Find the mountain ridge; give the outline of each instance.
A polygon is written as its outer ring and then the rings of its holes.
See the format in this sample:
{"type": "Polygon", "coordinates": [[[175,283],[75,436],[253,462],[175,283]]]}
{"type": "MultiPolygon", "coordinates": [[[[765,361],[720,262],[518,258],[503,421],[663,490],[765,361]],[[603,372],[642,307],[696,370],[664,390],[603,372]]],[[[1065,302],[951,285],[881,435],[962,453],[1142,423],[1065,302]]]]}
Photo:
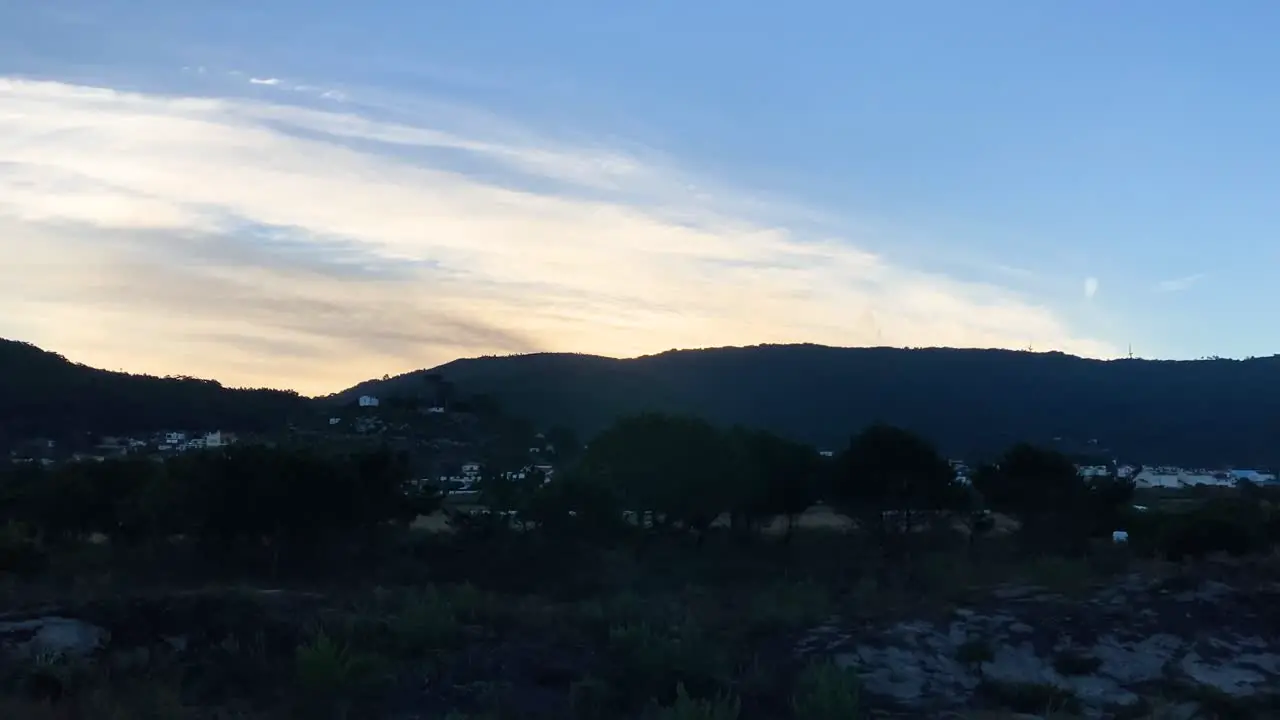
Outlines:
{"type": "Polygon", "coordinates": [[[255,430],[275,428],[285,423],[290,416],[303,410],[310,401],[289,390],[228,388],[215,381],[188,377],[163,377],[106,370],[72,361],[65,356],[22,341],[0,339],[0,439],[43,437],[71,439],[89,433],[121,433],[167,429],[210,429],[255,430]]]}
{"type": "Polygon", "coordinates": [[[359,394],[389,395],[415,391],[423,374],[437,374],[472,393],[489,393],[511,412],[529,417],[541,426],[564,424],[589,437],[619,415],[648,410],[695,413],[722,424],[740,423],[765,428],[822,446],[841,446],[851,432],[872,422],[891,422],[929,435],[948,453],[967,455],[990,453],[1021,439],[1049,443],[1060,437],[1102,448],[1142,461],[1213,465],[1280,465],[1280,357],[1193,360],[1089,359],[1060,353],[993,349],[917,348],[842,348],[809,343],[678,350],[625,359],[582,354],[551,353],[460,359],[428,369],[358,384],[326,399],[350,399],[359,394]]]}
{"type": "Polygon", "coordinates": [[[674,350],[628,359],[566,352],[467,358],[381,380],[370,380],[330,395],[308,399],[290,391],[226,388],[214,381],[180,377],[161,378],[95,369],[26,343],[0,339],[0,438],[169,428],[253,429],[283,426],[289,418],[366,394],[389,396],[421,393],[426,376],[440,376],[466,395],[489,394],[511,415],[527,418],[542,429],[563,425],[588,438],[622,415],[650,411],[697,414],[721,425],[744,424],[831,449],[842,446],[853,432],[874,422],[887,422],[925,434],[951,456],[987,456],[1017,441],[1070,444],[1138,462],[1212,466],[1280,467],[1280,356],[1239,360],[1086,359],[1057,352],[939,348],[844,348],[812,344],[764,345],[674,350]]]}

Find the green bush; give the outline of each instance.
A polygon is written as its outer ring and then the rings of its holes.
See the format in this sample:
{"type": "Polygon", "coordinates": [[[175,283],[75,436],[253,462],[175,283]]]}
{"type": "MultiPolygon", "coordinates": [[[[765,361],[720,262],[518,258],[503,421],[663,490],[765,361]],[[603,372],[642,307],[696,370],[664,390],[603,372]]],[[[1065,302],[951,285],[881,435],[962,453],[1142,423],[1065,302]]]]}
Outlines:
{"type": "Polygon", "coordinates": [[[800,673],[792,703],[795,717],[805,720],[855,720],[861,716],[861,684],[855,672],[837,665],[828,659],[810,664],[800,673]]]}

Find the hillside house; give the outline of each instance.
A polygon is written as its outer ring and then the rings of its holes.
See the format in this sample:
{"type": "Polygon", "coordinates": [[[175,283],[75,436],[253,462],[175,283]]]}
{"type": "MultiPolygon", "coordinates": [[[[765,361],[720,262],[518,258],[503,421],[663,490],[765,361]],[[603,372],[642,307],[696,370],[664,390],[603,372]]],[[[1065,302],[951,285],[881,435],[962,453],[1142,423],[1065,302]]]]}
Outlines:
{"type": "Polygon", "coordinates": [[[213,431],[205,435],[203,439],[204,447],[212,448],[225,446],[235,443],[236,437],[234,434],[221,431],[213,431]]]}
{"type": "Polygon", "coordinates": [[[445,407],[436,405],[438,406],[432,406],[427,408],[426,411],[429,414],[441,414],[445,413],[445,407]]]}
{"type": "Polygon", "coordinates": [[[380,403],[379,399],[374,396],[364,395],[359,397],[358,402],[359,407],[378,407],[380,403]]]}
{"type": "Polygon", "coordinates": [[[1267,473],[1249,469],[1234,469],[1227,472],[1235,482],[1245,481],[1257,484],[1267,484],[1276,482],[1276,475],[1273,473],[1267,473]]]}

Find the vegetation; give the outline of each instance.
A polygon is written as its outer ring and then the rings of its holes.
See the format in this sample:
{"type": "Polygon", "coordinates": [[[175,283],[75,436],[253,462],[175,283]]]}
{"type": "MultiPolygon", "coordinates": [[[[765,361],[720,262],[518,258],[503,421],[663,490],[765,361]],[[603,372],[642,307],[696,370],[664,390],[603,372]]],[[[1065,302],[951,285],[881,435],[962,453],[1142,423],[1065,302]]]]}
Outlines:
{"type": "MultiPolygon", "coordinates": [[[[1064,589],[1119,571],[1108,535],[1120,523],[1132,533],[1126,561],[1160,557],[1192,558],[1216,551],[1260,555],[1280,541],[1277,505],[1265,487],[1205,502],[1185,513],[1132,512],[1130,484],[1082,480],[1058,452],[1017,444],[965,486],[930,441],[901,428],[875,424],[856,434],[833,459],[764,431],[719,427],[692,416],[645,414],[620,419],[550,481],[538,474],[485,477],[478,509],[445,508],[449,532],[414,531],[412,521],[442,508],[440,495],[417,488],[404,455],[387,449],[332,451],[289,445],[232,447],[159,461],[130,459],[56,466],[14,465],[0,479],[0,573],[11,608],[71,602],[111,629],[107,659],[31,658],[24,664],[0,663],[0,710],[16,718],[71,708],[82,717],[339,717],[796,718],[869,717],[869,702],[856,674],[826,661],[805,661],[789,651],[798,635],[842,614],[875,615],[961,600],[987,585],[1019,578],[1064,589]],[[990,509],[1022,523],[1012,536],[970,519],[990,509]],[[246,597],[245,592],[190,589],[268,584],[297,590],[246,597]],[[843,524],[818,530],[801,522],[815,504],[843,524]],[[126,651],[129,639],[151,638],[144,663],[126,651]],[[187,649],[172,650],[178,633],[187,649]]],[[[1022,710],[1064,706],[1045,690],[984,683],[982,696],[989,704],[1022,710]]],[[[990,651],[976,641],[957,661],[979,667],[990,651]]],[[[1067,672],[1086,672],[1089,658],[1062,657],[1067,672]]]]}
{"type": "MultiPolygon", "coordinates": [[[[1134,359],[1098,361],[1054,353],[956,349],[834,348],[808,344],[678,351],[627,360],[569,354],[543,354],[458,360],[432,371],[472,391],[488,393],[513,413],[533,420],[540,426],[565,425],[590,438],[621,416],[649,411],[694,414],[721,425],[742,424],[824,447],[840,447],[845,432],[881,422],[903,427],[934,439],[949,457],[992,458],[1019,440],[1050,444],[1067,453],[1103,451],[1144,462],[1209,467],[1226,465],[1280,467],[1280,356],[1242,360],[1159,361],[1134,359]]],[[[347,400],[361,393],[389,395],[420,384],[420,372],[359,385],[336,396],[347,400]]]]}
{"type": "MultiPolygon", "coordinates": [[[[1274,449],[1274,362],[1178,364],[1096,363],[1063,356],[987,351],[848,351],[808,346],[674,353],[633,361],[550,355],[471,361],[359,388],[384,398],[377,412],[273,391],[241,391],[187,378],[151,378],[96,371],[26,345],[3,343],[0,358],[12,372],[0,378],[0,429],[8,438],[169,429],[297,429],[289,441],[99,462],[0,465],[0,604],[14,613],[0,619],[0,717],[304,718],[869,718],[875,705],[854,671],[792,652],[799,636],[838,617],[885,617],[963,602],[999,583],[1024,582],[1077,591],[1140,562],[1196,563],[1208,555],[1263,556],[1280,543],[1280,497],[1263,486],[1162,500],[1136,511],[1134,486],[1111,478],[1082,480],[1057,437],[1103,437],[1113,448],[1169,459],[1266,459],[1274,449]],[[107,629],[105,646],[89,654],[20,651],[2,626],[50,609],[107,629]],[[463,506],[412,480],[474,459],[485,463],[479,496],[463,506]],[[970,450],[986,457],[968,484],[959,483],[945,457],[970,450]],[[1165,413],[1172,401],[1202,406],[1239,396],[1251,403],[1204,415],[1165,413]],[[556,469],[552,477],[527,469],[533,445],[556,469]],[[1118,527],[1130,532],[1126,547],[1109,541],[1118,527]],[[501,412],[507,407],[533,415],[535,423],[501,412]],[[796,437],[838,450],[832,458],[796,437]],[[1148,406],[1154,417],[1117,410],[1148,406]]],[[[979,698],[993,707],[1028,711],[1071,706],[1054,688],[1004,685],[983,677],[979,698]]],[[[977,638],[954,659],[980,676],[993,648],[977,638]]],[[[1095,658],[1063,654],[1054,660],[1063,674],[1089,673],[1095,658]]]]}
{"type": "Polygon", "coordinates": [[[72,444],[83,440],[85,433],[131,433],[169,429],[258,431],[283,427],[291,416],[305,412],[309,401],[295,393],[276,390],[226,388],[213,381],[184,377],[157,377],[105,371],[72,362],[28,344],[0,339],[0,450],[19,438],[45,437],[72,444]]]}

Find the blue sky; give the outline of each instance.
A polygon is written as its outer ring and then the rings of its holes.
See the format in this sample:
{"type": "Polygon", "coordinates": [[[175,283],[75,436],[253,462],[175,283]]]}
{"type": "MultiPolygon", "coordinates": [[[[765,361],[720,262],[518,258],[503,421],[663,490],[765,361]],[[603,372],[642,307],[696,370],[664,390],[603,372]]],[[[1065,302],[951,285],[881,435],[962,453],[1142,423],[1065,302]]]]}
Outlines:
{"type": "Polygon", "coordinates": [[[686,346],[810,340],[826,344],[1028,346],[1112,357],[1128,347],[1147,357],[1270,355],[1278,350],[1269,308],[1280,307],[1280,204],[1269,201],[1280,180],[1280,96],[1270,90],[1279,60],[1280,5],[1261,2],[923,2],[871,3],[326,2],[97,1],[0,4],[0,145],[0,244],[21,259],[0,298],[0,335],[35,340],[90,363],[319,391],[468,354],[549,349],[628,355],[686,346]]]}

